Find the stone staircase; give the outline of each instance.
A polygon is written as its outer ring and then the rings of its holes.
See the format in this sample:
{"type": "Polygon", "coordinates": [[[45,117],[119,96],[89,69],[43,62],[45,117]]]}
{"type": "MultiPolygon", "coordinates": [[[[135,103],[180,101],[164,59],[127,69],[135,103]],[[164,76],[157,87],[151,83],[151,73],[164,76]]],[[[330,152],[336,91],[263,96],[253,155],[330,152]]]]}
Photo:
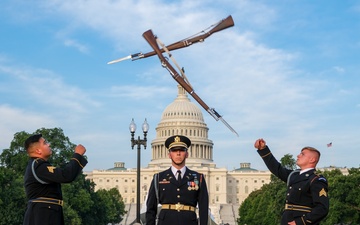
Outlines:
{"type": "Polygon", "coordinates": [[[218,224],[221,225],[237,225],[237,223],[236,221],[238,217],[238,211],[239,205],[237,204],[221,204],[219,213],[220,219],[222,221],[218,221],[218,224]]]}
{"type": "Polygon", "coordinates": [[[123,220],[118,224],[116,225],[128,225],[133,224],[136,219],[136,204],[134,203],[132,204],[125,204],[125,211],[127,212],[124,216],[123,220]]]}

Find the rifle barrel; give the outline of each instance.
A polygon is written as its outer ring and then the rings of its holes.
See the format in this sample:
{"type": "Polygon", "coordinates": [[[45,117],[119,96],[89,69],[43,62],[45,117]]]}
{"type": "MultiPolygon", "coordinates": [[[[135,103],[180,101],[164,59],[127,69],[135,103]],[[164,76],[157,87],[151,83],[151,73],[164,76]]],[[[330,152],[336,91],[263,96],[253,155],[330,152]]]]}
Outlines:
{"type": "MultiPolygon", "coordinates": [[[[227,18],[223,19],[219,22],[211,29],[207,32],[203,31],[203,34],[191,38],[187,38],[169,45],[165,47],[170,51],[175,50],[186,47],[199,42],[203,42],[206,38],[215,33],[228,28],[234,26],[234,22],[231,15],[230,14],[227,18]]],[[[119,62],[125,60],[130,59],[133,61],[140,59],[149,57],[157,54],[156,51],[152,51],[147,53],[141,54],[143,53],[138,53],[108,62],[107,64],[111,64],[119,62]]],[[[158,49],[161,53],[165,52],[164,48],[158,49]]]]}
{"type": "Polygon", "coordinates": [[[169,71],[171,75],[193,98],[217,121],[220,119],[230,130],[238,136],[239,136],[237,132],[224,120],[220,114],[215,111],[215,109],[211,108],[198,96],[190,85],[185,80],[183,76],[179,75],[179,74],[175,69],[165,58],[162,54],[163,53],[159,47],[157,43],[156,38],[151,30],[149,30],[145,32],[144,31],[143,36],[150,45],[154,50],[155,54],[157,54],[160,60],[162,65],[169,71]]]}
{"type": "MultiPolygon", "coordinates": [[[[203,34],[196,36],[192,38],[182,40],[174,43],[167,46],[165,47],[170,51],[175,50],[186,47],[199,42],[202,42],[208,37],[212,34],[220,31],[230,27],[234,26],[234,22],[231,15],[230,14],[227,18],[223,19],[213,28],[207,32],[203,34]]],[[[144,54],[143,55],[142,59],[148,57],[158,54],[154,51],[152,51],[144,54]]],[[[160,49],[161,53],[165,52],[166,51],[162,48],[160,49]]]]}

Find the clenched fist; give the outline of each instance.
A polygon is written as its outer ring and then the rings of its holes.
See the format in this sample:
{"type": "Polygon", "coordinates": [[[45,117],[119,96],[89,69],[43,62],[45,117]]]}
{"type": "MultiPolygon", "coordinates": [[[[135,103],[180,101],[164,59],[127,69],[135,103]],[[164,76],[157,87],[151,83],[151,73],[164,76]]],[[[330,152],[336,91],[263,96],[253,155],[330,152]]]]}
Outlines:
{"type": "Polygon", "coordinates": [[[266,146],[266,142],[265,140],[261,138],[261,139],[256,140],[254,146],[256,149],[261,150],[265,148],[266,146]]]}
{"type": "Polygon", "coordinates": [[[81,155],[84,155],[86,151],[86,148],[82,145],[80,144],[76,146],[75,149],[75,153],[77,153],[81,155]]]}

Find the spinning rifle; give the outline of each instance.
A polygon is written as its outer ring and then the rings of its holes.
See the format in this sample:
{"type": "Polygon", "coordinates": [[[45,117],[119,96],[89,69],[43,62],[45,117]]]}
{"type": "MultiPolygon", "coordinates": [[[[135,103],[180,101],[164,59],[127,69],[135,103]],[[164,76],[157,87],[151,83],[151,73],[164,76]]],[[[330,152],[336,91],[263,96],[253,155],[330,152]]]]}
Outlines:
{"type": "Polygon", "coordinates": [[[145,32],[144,31],[143,36],[158,56],[161,62],[161,65],[168,70],[171,75],[189,94],[217,121],[220,120],[233,132],[238,136],[237,132],[230,126],[214,108],[210,108],[195,92],[188,81],[185,75],[184,70],[180,69],[179,68],[179,66],[177,66],[179,70],[181,74],[179,74],[163,55],[161,50],[158,45],[159,44],[161,45],[163,49],[167,52],[169,56],[173,61],[176,65],[177,65],[175,61],[165,45],[163,45],[161,41],[155,36],[151,30],[149,30],[145,32]]]}
{"type": "Polygon", "coordinates": [[[214,108],[210,108],[195,92],[190,83],[187,79],[183,69],[180,69],[179,65],[178,65],[169,50],[175,50],[180,48],[187,47],[194,43],[203,42],[205,38],[209,36],[213,33],[220,31],[234,25],[231,15],[225,19],[221,21],[217,24],[209,31],[203,34],[174,43],[166,47],[153,33],[151,29],[143,33],[143,36],[145,39],[153,49],[154,51],[145,54],[139,53],[135,54],[116,60],[107,63],[110,64],[122,61],[128,59],[136,60],[142,58],[148,57],[156,54],[159,58],[162,66],[167,69],[173,78],[195,99],[216,121],[220,120],[234,133],[238,136],[238,134],[222,117],[214,108]],[[165,51],[181,73],[179,73],[175,69],[163,55],[165,51]],[[161,47],[160,49],[159,44],[161,47]]]}
{"type": "MultiPolygon", "coordinates": [[[[223,30],[230,27],[234,26],[234,23],[232,18],[231,15],[230,16],[211,26],[203,31],[201,31],[199,35],[197,34],[193,35],[192,37],[186,38],[177,42],[176,42],[165,47],[170,51],[175,50],[186,47],[199,42],[202,42],[213,33],[223,30]]],[[[119,62],[124,60],[131,59],[132,61],[156,55],[156,51],[154,51],[143,54],[144,53],[137,53],[121,58],[109,62],[106,64],[111,64],[119,62]]],[[[165,51],[163,48],[159,51],[163,52],[165,51]]]]}

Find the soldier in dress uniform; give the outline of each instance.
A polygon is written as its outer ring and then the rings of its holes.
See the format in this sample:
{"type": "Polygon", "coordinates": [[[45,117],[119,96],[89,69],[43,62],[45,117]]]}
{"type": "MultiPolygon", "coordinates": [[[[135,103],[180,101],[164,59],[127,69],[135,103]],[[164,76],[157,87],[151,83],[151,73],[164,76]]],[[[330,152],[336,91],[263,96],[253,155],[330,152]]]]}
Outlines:
{"type": "Polygon", "coordinates": [[[63,168],[54,167],[47,161],[52,153],[50,146],[41,134],[36,134],[29,137],[25,142],[25,148],[30,158],[25,172],[24,181],[25,190],[28,201],[27,209],[25,215],[23,225],[45,225],[49,224],[56,225],[64,225],[63,210],[62,208],[63,204],[61,187],[61,183],[68,183],[74,180],[87,163],[87,161],[83,156],[86,151],[85,147],[81,145],[77,145],[75,148],[75,152],[69,163],[63,168]]]}
{"type": "Polygon", "coordinates": [[[320,157],[320,152],[316,149],[312,147],[304,147],[301,151],[297,158],[296,164],[299,166],[300,170],[290,170],[282,166],[273,155],[263,139],[257,139],[254,146],[264,161],[269,170],[288,185],[285,206],[282,216],[281,225],[318,225],[322,219],[324,219],[328,213],[329,209],[328,186],[327,180],[323,176],[316,173],[315,169],[320,157]]]}
{"type": "Polygon", "coordinates": [[[155,174],[149,190],[148,198],[146,204],[147,208],[146,215],[146,225],[199,225],[208,225],[208,215],[209,203],[207,187],[204,175],[195,171],[191,170],[185,166],[185,161],[188,156],[188,149],[192,143],[186,136],[176,135],[168,138],[165,142],[165,146],[169,151],[169,157],[172,161],[172,165],[169,169],[156,174],[155,174]],[[198,206],[199,221],[198,221],[196,212],[197,204],[198,206]],[[158,204],[161,204],[161,211],[158,213],[158,204]]]}

